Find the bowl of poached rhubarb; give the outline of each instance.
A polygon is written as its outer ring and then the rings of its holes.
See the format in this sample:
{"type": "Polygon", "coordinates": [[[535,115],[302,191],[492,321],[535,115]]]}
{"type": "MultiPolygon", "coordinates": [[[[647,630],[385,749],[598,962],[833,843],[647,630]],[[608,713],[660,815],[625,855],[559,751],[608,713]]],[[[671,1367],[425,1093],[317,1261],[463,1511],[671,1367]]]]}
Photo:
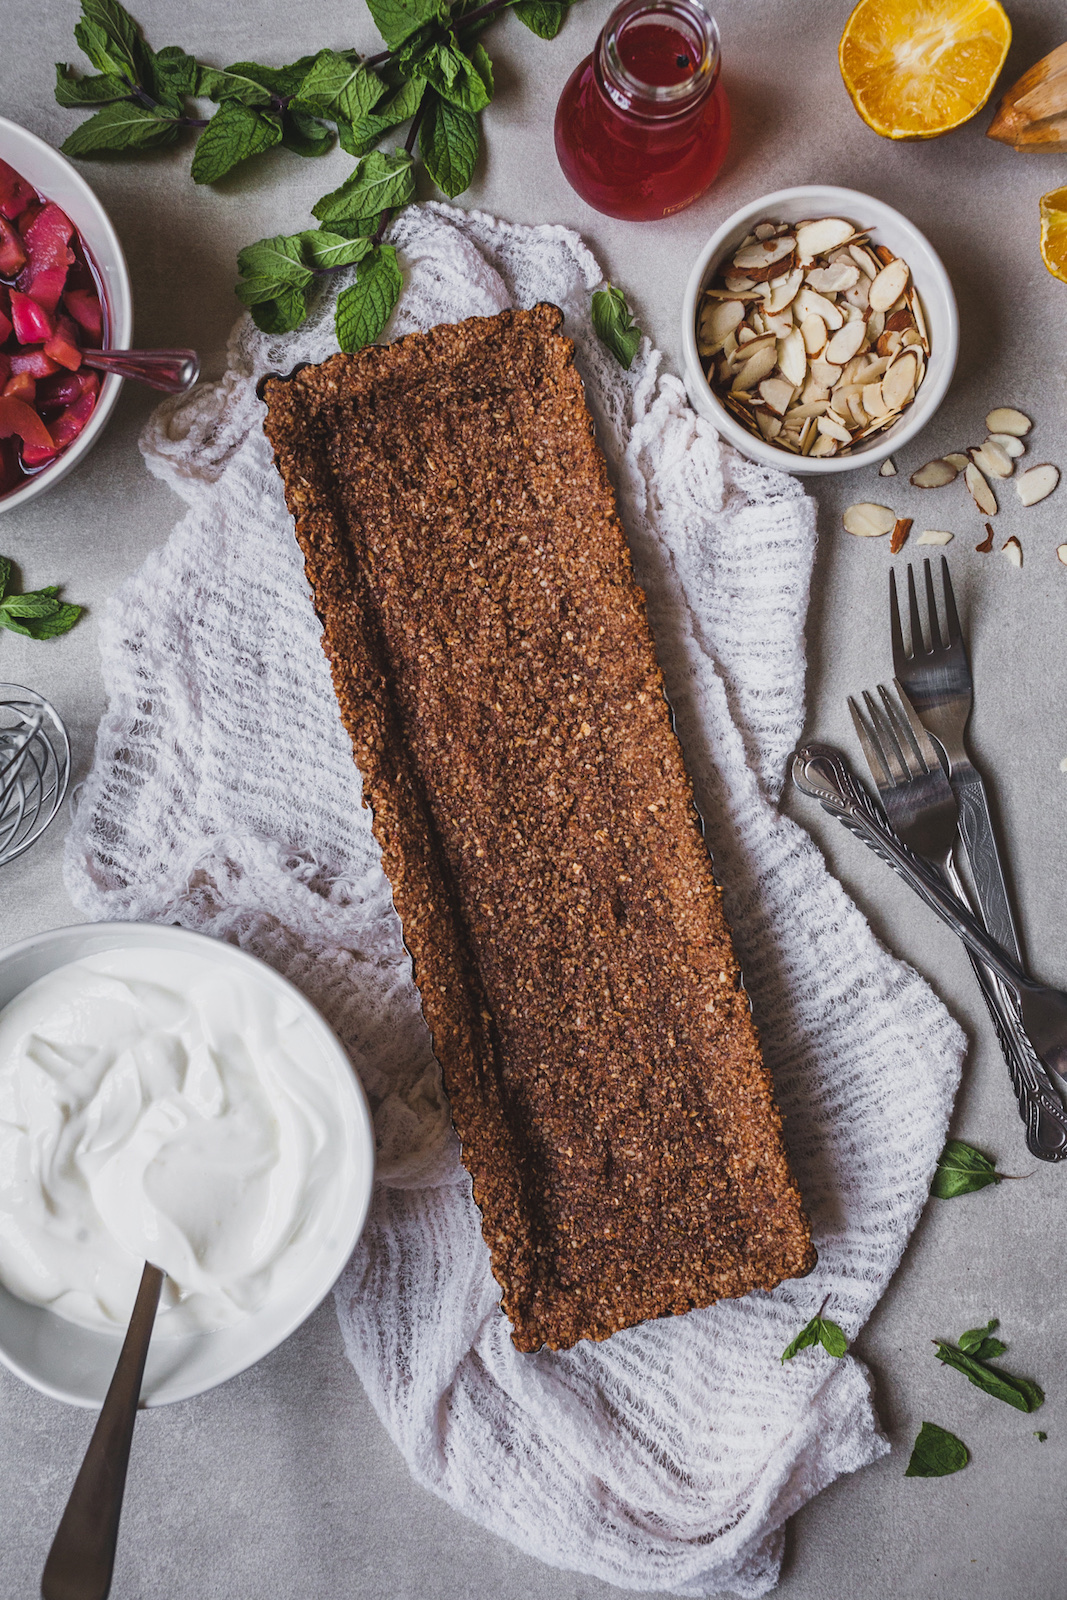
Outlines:
{"type": "Polygon", "coordinates": [[[129,349],[132,335],[132,296],[126,262],[118,237],[94,192],[66,158],[33,134],[0,116],[0,512],[14,509],[58,482],[81,460],[101,433],[118,398],[122,379],[92,371],[82,361],[83,350],[129,349]]]}

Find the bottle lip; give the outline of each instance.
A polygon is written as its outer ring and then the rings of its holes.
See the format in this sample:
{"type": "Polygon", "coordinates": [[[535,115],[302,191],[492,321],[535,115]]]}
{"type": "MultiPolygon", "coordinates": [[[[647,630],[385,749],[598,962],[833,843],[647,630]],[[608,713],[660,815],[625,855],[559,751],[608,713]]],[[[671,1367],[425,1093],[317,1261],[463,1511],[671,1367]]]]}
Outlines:
{"type": "Polygon", "coordinates": [[[721,67],[720,39],[716,21],[701,0],[624,0],[610,15],[601,34],[596,55],[604,88],[614,102],[624,110],[662,116],[689,109],[711,91],[717,81],[721,67]],[[669,21],[691,40],[697,59],[697,67],[692,76],[673,85],[649,84],[634,75],[623,62],[619,43],[627,28],[648,17],[669,21]]]}

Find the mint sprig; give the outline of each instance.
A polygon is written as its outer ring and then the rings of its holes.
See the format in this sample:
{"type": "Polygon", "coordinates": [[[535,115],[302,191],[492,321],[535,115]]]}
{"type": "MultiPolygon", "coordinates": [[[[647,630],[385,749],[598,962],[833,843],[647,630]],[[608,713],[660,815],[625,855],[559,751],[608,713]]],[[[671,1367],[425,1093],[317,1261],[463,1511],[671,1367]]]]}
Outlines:
{"type": "MultiPolygon", "coordinates": [[[[392,313],[403,279],[395,251],[382,243],[390,217],[415,196],[415,148],[430,179],[452,199],[472,182],[481,142],[477,117],[491,102],[495,89],[492,63],[478,35],[496,15],[511,8],[526,27],[546,40],[557,33],[573,0],[366,0],[387,49],[367,59],[354,50],[321,49],[279,68],[247,60],[216,68],[174,45],[155,51],[119,0],[83,0],[74,36],[96,73],[90,77],[57,63],[55,94],[60,105],[93,112],[63,143],[64,154],[86,158],[113,153],[133,154],[174,144],[189,132],[197,136],[190,174],[197,183],[217,183],[245,161],[280,147],[305,158],[323,154],[336,143],[360,163],[349,178],[312,208],[323,229],[276,236],[240,252],[238,295],[262,330],[276,334],[296,328],[307,316],[313,291],[323,275],[358,263],[356,281],[338,297],[336,324],[340,347],[351,351],[377,339],[392,313]],[[380,138],[408,123],[404,147],[388,154],[375,149],[380,138]],[[195,101],[215,103],[210,117],[189,114],[195,101]]],[[[618,318],[613,347],[622,361],[630,339],[635,351],[640,332],[618,318]]]]}
{"type": "Polygon", "coordinates": [[[623,292],[609,283],[605,289],[596,291],[592,296],[591,313],[594,330],[600,340],[626,369],[630,367],[640,343],[642,332],[635,322],[623,292]]]}
{"type": "Polygon", "coordinates": [[[782,1364],[791,1359],[802,1350],[817,1344],[833,1357],[840,1358],[846,1354],[848,1347],[846,1339],[838,1324],[822,1316],[826,1303],[825,1299],[820,1310],[786,1346],[780,1358],[782,1364]]]}
{"type": "Polygon", "coordinates": [[[932,1196],[939,1198],[953,1198],[982,1189],[987,1186],[999,1184],[1006,1175],[997,1172],[995,1165],[982,1152],[961,1140],[948,1139],[939,1158],[930,1191],[932,1196]]]}
{"type": "Polygon", "coordinates": [[[985,1328],[969,1330],[960,1336],[958,1346],[942,1340],[935,1340],[935,1356],[945,1365],[959,1372],[983,1392],[1026,1413],[1032,1413],[1044,1403],[1045,1396],[1039,1385],[1031,1379],[1017,1377],[989,1364],[990,1360],[1003,1355],[1007,1349],[1006,1344],[991,1335],[997,1324],[997,1319],[991,1319],[985,1328]]]}
{"type": "Polygon", "coordinates": [[[56,637],[69,631],[81,616],[83,608],[58,600],[59,586],[49,586],[40,590],[21,593],[9,592],[13,564],[6,558],[0,556],[0,627],[24,636],[42,640],[56,637]]]}

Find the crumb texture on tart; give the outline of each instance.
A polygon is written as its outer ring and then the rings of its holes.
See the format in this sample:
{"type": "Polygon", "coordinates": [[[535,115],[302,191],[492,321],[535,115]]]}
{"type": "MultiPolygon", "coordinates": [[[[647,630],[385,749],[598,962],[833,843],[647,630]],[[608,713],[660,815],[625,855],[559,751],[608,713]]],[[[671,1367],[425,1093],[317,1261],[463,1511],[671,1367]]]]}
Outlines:
{"type": "Polygon", "coordinates": [[[798,1191],[788,1168],[777,1112],[663,690],[646,613],[559,309],[544,305],[433,329],[266,382],[267,427],[295,520],[345,726],[350,734],[497,1277],[519,1350],[556,1349],[807,1273],[816,1260],[798,1191]]]}

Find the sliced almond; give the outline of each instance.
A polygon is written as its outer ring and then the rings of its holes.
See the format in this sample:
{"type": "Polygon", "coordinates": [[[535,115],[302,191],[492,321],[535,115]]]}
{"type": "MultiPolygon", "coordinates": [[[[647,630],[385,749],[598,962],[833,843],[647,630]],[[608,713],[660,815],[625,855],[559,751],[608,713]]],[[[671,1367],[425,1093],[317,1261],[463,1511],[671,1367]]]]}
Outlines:
{"type": "Polygon", "coordinates": [[[847,323],[835,333],[828,343],[823,357],[826,361],[842,365],[855,356],[865,341],[866,335],[865,323],[860,319],[847,323]]]}
{"type": "Polygon", "coordinates": [[[1019,437],[1010,434],[998,433],[989,435],[990,440],[1000,446],[1010,458],[1017,459],[1025,453],[1025,445],[1019,437]]]}
{"type": "Polygon", "coordinates": [[[1021,412],[1013,408],[1003,407],[993,409],[985,418],[987,430],[990,434],[1003,433],[1019,437],[1025,436],[1032,429],[1032,422],[1021,412]]]}
{"type": "Polygon", "coordinates": [[[1014,470],[1014,464],[1012,460],[1002,448],[990,439],[980,447],[970,451],[971,458],[986,475],[1001,478],[1010,477],[1014,470]]]}
{"type": "Polygon", "coordinates": [[[869,292],[869,304],[872,309],[886,311],[896,302],[904,291],[909,279],[908,263],[897,257],[885,265],[871,284],[869,292]]]}
{"type": "Polygon", "coordinates": [[[1010,536],[1002,547],[1002,552],[1011,564],[1021,569],[1023,565],[1023,552],[1019,540],[1014,536],[1010,536]]]}
{"type": "Polygon", "coordinates": [[[806,353],[816,357],[825,347],[828,337],[827,325],[819,315],[811,313],[804,317],[800,327],[806,353]]]}
{"type": "Polygon", "coordinates": [[[755,291],[755,280],[743,274],[725,274],[724,281],[726,289],[731,292],[755,291]]]}
{"type": "Polygon", "coordinates": [[[781,378],[767,378],[759,384],[759,394],[772,411],[780,418],[784,415],[793,397],[795,386],[781,378]]]}
{"type": "Polygon", "coordinates": [[[897,555],[906,542],[913,524],[911,518],[898,518],[893,527],[890,544],[890,554],[897,555]]]}
{"type": "Polygon", "coordinates": [[[828,389],[832,389],[840,380],[842,368],[838,365],[819,358],[811,361],[809,370],[812,378],[817,384],[824,386],[828,389]]]}
{"type": "Polygon", "coordinates": [[[815,291],[826,294],[834,294],[844,292],[857,284],[860,276],[859,268],[853,263],[837,262],[824,267],[813,267],[808,269],[805,275],[805,282],[815,291]]]}
{"type": "Polygon", "coordinates": [[[929,545],[940,546],[947,545],[954,537],[953,533],[942,530],[925,530],[917,537],[917,545],[929,545]]]}
{"type": "Polygon", "coordinates": [[[988,553],[993,549],[994,535],[992,526],[988,521],[984,525],[986,529],[986,538],[975,547],[976,551],[983,553],[988,553]]]}
{"type": "Polygon", "coordinates": [[[847,507],[843,514],[843,524],[846,531],[861,537],[879,537],[892,533],[898,519],[893,511],[887,507],[871,503],[859,503],[847,507]]]}
{"type": "MultiPolygon", "coordinates": [[[[1067,567],[1067,542],[1058,546],[1056,552],[1058,560],[1067,567]]],[[[1067,770],[1066,765],[1063,770],[1067,770]]]]}
{"type": "Polygon", "coordinates": [[[818,256],[826,254],[854,237],[855,231],[852,224],[838,218],[825,218],[804,223],[796,227],[796,245],[801,264],[808,264],[818,256]]]}
{"type": "Polygon", "coordinates": [[[733,258],[733,266],[738,273],[749,274],[754,270],[761,271],[793,254],[796,242],[791,236],[787,235],[782,237],[759,241],[739,249],[733,258]]]}
{"type": "Polygon", "coordinates": [[[1059,469],[1052,464],[1044,463],[1029,468],[1020,474],[1015,483],[1017,493],[1024,506],[1034,505],[1052,493],[1058,485],[1060,474],[1059,469]]]}
{"type": "Polygon", "coordinates": [[[882,394],[888,409],[900,409],[912,397],[918,381],[918,365],[914,356],[910,353],[902,355],[892,363],[881,380],[882,394]]]}
{"type": "Polygon", "coordinates": [[[850,444],[852,439],[851,432],[840,419],[827,414],[818,419],[816,425],[819,432],[839,443],[850,444]]]}
{"type": "Polygon", "coordinates": [[[790,407],[786,415],[786,422],[793,420],[805,421],[825,415],[829,401],[825,400],[802,403],[790,407]]]}
{"type": "Polygon", "coordinates": [[[929,354],[930,350],[929,336],[920,297],[913,284],[908,289],[908,303],[915,321],[916,327],[919,333],[924,350],[929,354]]]}
{"type": "Polygon", "coordinates": [[[781,420],[767,412],[761,411],[756,414],[756,422],[762,436],[769,442],[773,441],[781,432],[782,426],[781,420]]]}
{"type": "Polygon", "coordinates": [[[804,455],[809,455],[813,448],[824,437],[818,434],[815,419],[811,418],[805,424],[801,439],[801,450],[804,455]]]}
{"type": "Polygon", "coordinates": [[[880,338],[884,331],[885,316],[883,312],[868,311],[867,315],[868,337],[873,342],[877,342],[880,338]]]}
{"type": "Polygon", "coordinates": [[[868,307],[868,290],[869,280],[861,276],[853,286],[844,291],[843,297],[850,306],[861,311],[866,311],[868,307]]]}
{"type": "Polygon", "coordinates": [[[702,312],[699,327],[699,338],[713,347],[710,353],[724,342],[728,334],[734,331],[745,317],[745,307],[743,302],[736,300],[707,302],[702,312]]]}
{"type": "Polygon", "coordinates": [[[751,236],[758,240],[766,240],[775,237],[778,232],[777,224],[768,221],[756,225],[751,236]]]}
{"type": "Polygon", "coordinates": [[[795,387],[803,385],[808,371],[805,345],[801,329],[794,327],[777,346],[778,364],[784,378],[795,387]]]}
{"type": "Polygon", "coordinates": [[[818,315],[832,332],[838,330],[844,323],[844,315],[835,303],[824,296],[805,286],[797,293],[795,305],[796,314],[802,322],[811,314],[818,315]]]}
{"type": "Polygon", "coordinates": [[[882,391],[881,382],[876,382],[863,386],[862,393],[863,405],[869,417],[874,418],[880,418],[886,414],[887,409],[882,391]]]}
{"type": "Polygon", "coordinates": [[[950,452],[945,454],[943,459],[956,468],[958,472],[965,470],[969,462],[969,457],[965,454],[957,452],[950,452]]]}
{"type": "Polygon", "coordinates": [[[815,440],[807,452],[810,456],[818,458],[833,456],[837,453],[837,445],[834,439],[824,434],[817,432],[815,440]]]}
{"type": "Polygon", "coordinates": [[[734,378],[731,388],[732,393],[737,394],[753,389],[760,381],[770,375],[777,363],[776,342],[771,338],[769,343],[763,346],[746,360],[734,378]]]}
{"type": "Polygon", "coordinates": [[[782,311],[791,304],[802,285],[804,276],[799,268],[770,283],[771,291],[767,304],[767,309],[776,314],[782,311]]]}
{"type": "Polygon", "coordinates": [[[793,329],[793,321],[788,307],[785,312],[776,315],[765,311],[762,321],[767,332],[773,332],[779,340],[784,340],[793,329]]]}
{"type": "Polygon", "coordinates": [[[881,464],[879,468],[879,475],[884,476],[892,476],[897,475],[897,468],[891,456],[887,457],[881,464]]]}
{"type": "MultiPolygon", "coordinates": [[[[928,462],[911,475],[910,480],[912,485],[921,489],[929,489],[943,487],[954,481],[958,474],[958,469],[946,459],[940,458],[928,462]]],[[[968,464],[964,457],[964,465],[968,464]]]]}
{"type": "Polygon", "coordinates": [[[988,516],[998,513],[998,504],[992,490],[979,468],[972,462],[965,468],[965,482],[979,510],[988,516]]]}

